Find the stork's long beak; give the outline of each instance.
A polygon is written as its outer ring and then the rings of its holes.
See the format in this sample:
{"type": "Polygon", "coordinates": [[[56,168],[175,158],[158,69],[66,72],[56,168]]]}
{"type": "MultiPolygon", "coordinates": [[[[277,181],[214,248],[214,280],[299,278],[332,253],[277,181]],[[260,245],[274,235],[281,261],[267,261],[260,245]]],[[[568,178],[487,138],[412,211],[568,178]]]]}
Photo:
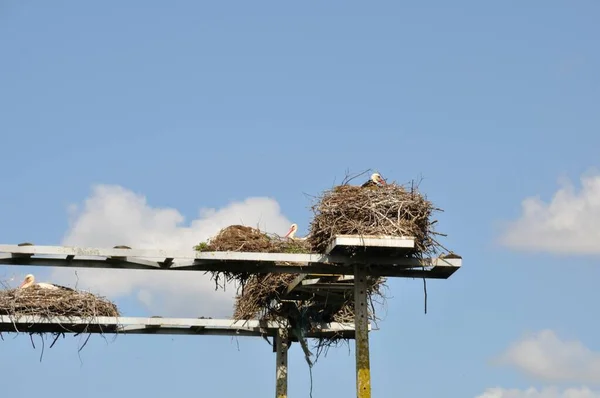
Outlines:
{"type": "Polygon", "coordinates": [[[20,288],[21,288],[27,284],[27,281],[23,281],[19,287],[20,288]]]}
{"type": "Polygon", "coordinates": [[[294,228],[290,228],[284,237],[287,237],[292,233],[293,229],[294,228]]]}

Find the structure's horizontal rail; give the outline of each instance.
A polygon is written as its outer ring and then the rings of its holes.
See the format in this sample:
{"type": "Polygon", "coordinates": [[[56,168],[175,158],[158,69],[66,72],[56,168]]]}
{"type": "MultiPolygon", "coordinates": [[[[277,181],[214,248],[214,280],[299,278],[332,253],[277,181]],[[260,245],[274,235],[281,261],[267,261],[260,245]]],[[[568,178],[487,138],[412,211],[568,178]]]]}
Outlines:
{"type": "Polygon", "coordinates": [[[198,263],[205,261],[211,262],[218,261],[245,261],[254,262],[258,261],[273,262],[320,263],[352,264],[359,263],[368,263],[397,264],[398,259],[387,257],[376,258],[364,256],[349,257],[345,256],[335,256],[324,254],[278,253],[232,252],[202,252],[190,250],[186,251],[173,251],[150,249],[119,249],[57,246],[38,246],[0,245],[0,253],[29,256],[36,255],[86,257],[99,257],[120,259],[124,258],[155,259],[163,259],[169,263],[176,259],[180,261],[185,260],[194,260],[198,263]]]}
{"type": "Polygon", "coordinates": [[[0,264],[94,268],[152,270],[207,271],[219,271],[265,273],[298,273],[352,275],[354,263],[370,264],[370,275],[381,276],[446,279],[462,266],[462,260],[459,256],[421,259],[402,257],[376,257],[365,254],[350,256],[333,256],[317,254],[227,252],[173,252],[160,250],[108,249],[53,246],[32,246],[0,245],[0,264]]]}
{"type": "Polygon", "coordinates": [[[343,235],[338,235],[333,238],[327,247],[325,251],[328,255],[341,255],[354,252],[359,247],[365,254],[374,255],[387,255],[394,254],[399,255],[414,250],[415,246],[414,237],[380,236],[343,235]]]}
{"type": "MultiPolygon", "coordinates": [[[[73,333],[110,333],[133,334],[164,334],[197,335],[255,336],[275,336],[280,327],[279,323],[254,320],[235,321],[228,319],[161,318],[125,317],[98,317],[91,319],[72,317],[62,317],[50,318],[33,316],[13,317],[4,315],[0,317],[0,332],[13,332],[36,333],[52,332],[73,333]]],[[[318,325],[314,330],[307,331],[306,336],[311,338],[336,336],[350,339],[354,337],[354,323],[330,323],[318,325]]]]}
{"type": "MultiPolygon", "coordinates": [[[[353,266],[329,264],[281,264],[258,262],[230,262],[226,261],[194,263],[174,265],[170,267],[152,266],[141,264],[132,259],[124,261],[112,261],[88,259],[75,259],[71,260],[56,258],[24,258],[0,257],[0,264],[11,265],[46,266],[81,268],[125,269],[144,270],[198,271],[219,271],[265,273],[288,273],[292,274],[315,273],[349,275],[353,274],[353,266]]],[[[370,275],[377,276],[446,279],[459,269],[462,263],[462,259],[447,259],[435,258],[425,260],[405,259],[404,266],[372,265],[370,275]],[[411,269],[406,265],[411,263],[411,269]]]]}

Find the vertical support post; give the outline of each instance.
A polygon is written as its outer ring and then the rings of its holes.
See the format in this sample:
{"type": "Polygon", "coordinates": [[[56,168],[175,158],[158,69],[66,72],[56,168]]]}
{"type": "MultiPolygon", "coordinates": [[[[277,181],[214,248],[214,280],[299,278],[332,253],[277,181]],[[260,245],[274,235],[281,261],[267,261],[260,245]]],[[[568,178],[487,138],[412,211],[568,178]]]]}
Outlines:
{"type": "Polygon", "coordinates": [[[287,398],[287,394],[288,380],[287,376],[288,370],[288,350],[289,346],[288,333],[288,328],[279,328],[276,337],[275,335],[276,358],[276,398],[287,398]]]}
{"type": "Polygon", "coordinates": [[[367,271],[364,265],[355,264],[354,269],[354,289],[355,311],[355,338],[356,360],[356,382],[357,398],[371,398],[370,357],[369,359],[368,312],[367,289],[367,271]]]}

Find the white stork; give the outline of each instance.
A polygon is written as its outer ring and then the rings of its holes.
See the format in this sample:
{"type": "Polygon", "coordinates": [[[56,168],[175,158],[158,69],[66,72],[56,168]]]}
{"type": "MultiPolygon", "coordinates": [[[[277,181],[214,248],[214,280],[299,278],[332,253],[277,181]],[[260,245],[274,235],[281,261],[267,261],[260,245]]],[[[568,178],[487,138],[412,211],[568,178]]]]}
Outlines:
{"type": "Polygon", "coordinates": [[[308,238],[304,237],[300,238],[301,237],[295,237],[295,233],[296,233],[298,228],[297,224],[293,223],[290,227],[289,231],[287,233],[284,237],[285,238],[287,238],[295,240],[305,240],[308,238]]]}
{"type": "Polygon", "coordinates": [[[383,179],[379,173],[373,173],[368,181],[364,183],[361,187],[365,187],[380,186],[386,185],[386,181],[383,179]]]}
{"type": "Polygon", "coordinates": [[[57,285],[46,283],[35,283],[35,278],[32,274],[28,274],[25,278],[21,285],[19,287],[20,289],[24,289],[35,285],[36,286],[44,289],[57,290],[68,290],[73,291],[73,289],[59,285],[57,285]]]}

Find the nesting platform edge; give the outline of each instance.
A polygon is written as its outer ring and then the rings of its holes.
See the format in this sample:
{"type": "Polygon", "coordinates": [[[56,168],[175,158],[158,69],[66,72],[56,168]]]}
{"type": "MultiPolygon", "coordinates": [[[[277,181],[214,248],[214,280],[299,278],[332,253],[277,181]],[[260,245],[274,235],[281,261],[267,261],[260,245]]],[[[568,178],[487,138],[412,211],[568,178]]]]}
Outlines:
{"type": "MultiPolygon", "coordinates": [[[[279,323],[253,320],[234,321],[230,319],[165,318],[157,317],[97,317],[92,319],[75,317],[62,317],[50,318],[35,316],[16,317],[4,315],[0,317],[0,332],[43,333],[78,333],[109,334],[113,333],[122,334],[155,334],[188,335],[258,336],[275,336],[281,327],[279,323]]],[[[327,337],[354,338],[354,323],[322,323],[306,333],[306,337],[312,338],[327,337]]]]}
{"type": "MultiPolygon", "coordinates": [[[[456,255],[444,257],[418,259],[400,255],[389,255],[379,256],[363,252],[351,256],[343,255],[279,253],[173,251],[162,250],[87,248],[78,247],[19,245],[0,245],[0,264],[11,265],[50,266],[82,268],[131,269],[142,270],[219,271],[262,273],[280,273],[353,275],[353,264],[364,264],[369,266],[369,274],[375,276],[446,279],[462,266],[462,258],[456,255]]],[[[397,239],[397,244],[409,246],[406,239],[397,239]]],[[[397,247],[393,250],[413,250],[409,248],[397,247]]]]}

